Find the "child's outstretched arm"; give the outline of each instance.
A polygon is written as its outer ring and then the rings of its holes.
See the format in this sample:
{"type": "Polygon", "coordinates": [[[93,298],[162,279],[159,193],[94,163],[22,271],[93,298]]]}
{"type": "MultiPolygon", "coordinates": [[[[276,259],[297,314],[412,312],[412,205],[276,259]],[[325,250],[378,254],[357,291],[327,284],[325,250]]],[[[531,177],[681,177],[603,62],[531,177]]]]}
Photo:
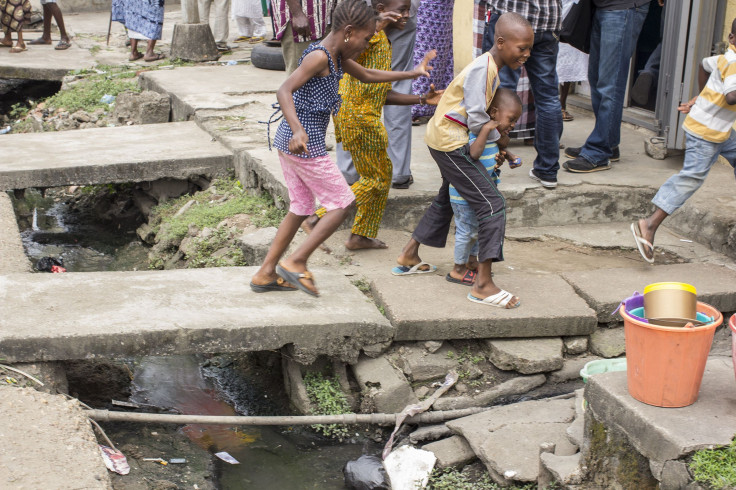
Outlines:
{"type": "Polygon", "coordinates": [[[469,151],[471,158],[478,161],[484,150],[490,134],[497,128],[498,124],[495,120],[491,120],[484,124],[481,128],[477,135],[476,139],[471,143],[469,151]]]}
{"type": "MultiPolygon", "coordinates": [[[[706,70],[704,63],[708,58],[706,58],[699,63],[698,80],[699,88],[699,92],[702,92],[706,85],[708,79],[710,75],[710,72],[706,70]]],[[[678,106],[678,111],[684,114],[688,114],[698,97],[698,94],[689,101],[678,106]]],[[[732,97],[734,98],[734,102],[728,102],[728,94],[726,99],[727,103],[731,104],[736,103],[736,93],[732,97]]]]}
{"type": "Polygon", "coordinates": [[[322,74],[325,70],[329,70],[327,55],[322,50],[317,50],[310,53],[303,59],[301,64],[286,80],[280,87],[277,92],[277,99],[284,117],[292,131],[293,135],[289,143],[289,151],[295,155],[308,154],[307,146],[308,138],[307,134],[297,116],[292,94],[301,87],[309,80],[314,77],[322,74]]]}
{"type": "Polygon", "coordinates": [[[430,90],[426,93],[421,95],[407,94],[400,93],[393,90],[389,90],[386,97],[385,105],[437,105],[444,90],[435,90],[434,84],[430,84],[430,90]]]}
{"type": "Polygon", "coordinates": [[[425,56],[422,62],[410,71],[389,71],[370,69],[365,68],[352,59],[343,59],[343,70],[363,83],[378,83],[391,82],[408,79],[414,79],[423,76],[428,77],[432,67],[428,65],[430,61],[436,57],[436,50],[431,50],[425,56]]]}

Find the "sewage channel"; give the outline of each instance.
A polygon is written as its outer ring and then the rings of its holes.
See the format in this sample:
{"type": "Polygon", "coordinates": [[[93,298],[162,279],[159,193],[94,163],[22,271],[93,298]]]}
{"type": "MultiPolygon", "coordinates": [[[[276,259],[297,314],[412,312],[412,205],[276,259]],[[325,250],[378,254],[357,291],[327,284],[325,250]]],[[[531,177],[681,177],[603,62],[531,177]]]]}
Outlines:
{"type": "MultiPolygon", "coordinates": [[[[381,447],[364,436],[362,430],[356,431],[352,439],[342,442],[326,439],[308,428],[276,427],[238,427],[194,425],[151,428],[140,424],[103,424],[114,443],[126,453],[134,470],[138,467],[145,482],[167,480],[185,484],[187,479],[176,479],[171,476],[203,472],[214,488],[229,489],[344,489],[342,470],[345,463],[365,453],[377,454],[381,447]],[[167,473],[160,473],[157,462],[141,462],[149,457],[166,459],[193,456],[206,461],[205,465],[171,464],[167,473]],[[220,451],[226,451],[241,464],[228,464],[213,455],[220,451]]],[[[166,356],[123,360],[130,372],[130,397],[119,400],[138,404],[144,411],[209,415],[288,415],[288,402],[283,391],[280,363],[276,360],[260,368],[242,369],[249,361],[244,358],[189,356],[166,356]]],[[[148,247],[139,241],[132,226],[115,229],[84,220],[69,203],[61,190],[50,190],[44,198],[40,192],[28,189],[23,199],[13,199],[25,251],[34,264],[43,257],[61,258],[68,272],[143,270],[147,268],[148,247]]],[[[136,477],[133,470],[127,477],[114,476],[115,488],[142,488],[125,481],[136,477]]],[[[121,410],[108,399],[94,404],[94,408],[121,410]]]]}

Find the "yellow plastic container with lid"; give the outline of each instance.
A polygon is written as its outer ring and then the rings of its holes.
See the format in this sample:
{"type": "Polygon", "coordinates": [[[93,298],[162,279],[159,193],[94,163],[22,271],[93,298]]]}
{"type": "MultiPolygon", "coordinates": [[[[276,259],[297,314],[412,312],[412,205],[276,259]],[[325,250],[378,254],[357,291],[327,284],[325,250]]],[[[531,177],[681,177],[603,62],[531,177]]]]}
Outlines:
{"type": "Polygon", "coordinates": [[[695,287],[689,284],[677,282],[661,282],[647,285],[644,290],[644,313],[649,322],[657,325],[668,326],[683,326],[689,322],[701,324],[697,319],[697,292],[695,287]]]}

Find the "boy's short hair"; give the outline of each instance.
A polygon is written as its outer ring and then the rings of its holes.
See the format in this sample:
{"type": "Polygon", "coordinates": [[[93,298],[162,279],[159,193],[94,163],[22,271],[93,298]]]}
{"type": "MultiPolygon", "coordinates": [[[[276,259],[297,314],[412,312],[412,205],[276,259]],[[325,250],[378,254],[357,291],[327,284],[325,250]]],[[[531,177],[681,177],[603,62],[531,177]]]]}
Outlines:
{"type": "Polygon", "coordinates": [[[499,87],[496,91],[489,107],[502,108],[508,108],[512,106],[517,106],[521,107],[522,105],[520,98],[515,90],[507,88],[499,87]]]}
{"type": "Polygon", "coordinates": [[[495,27],[494,40],[494,45],[498,37],[503,37],[507,36],[507,30],[516,27],[516,28],[521,27],[525,29],[532,30],[532,26],[528,19],[517,13],[513,12],[506,12],[499,17],[495,27]]]}
{"type": "Polygon", "coordinates": [[[731,35],[732,33],[735,37],[736,35],[736,18],[734,18],[733,22],[732,20],[731,35]]]}

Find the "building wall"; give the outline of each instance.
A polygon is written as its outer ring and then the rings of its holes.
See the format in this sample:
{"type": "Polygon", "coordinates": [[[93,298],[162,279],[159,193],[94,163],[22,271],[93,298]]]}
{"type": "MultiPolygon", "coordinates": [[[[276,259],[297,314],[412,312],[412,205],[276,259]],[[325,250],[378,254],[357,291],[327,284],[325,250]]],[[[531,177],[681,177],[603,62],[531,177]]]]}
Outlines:
{"type": "Polygon", "coordinates": [[[453,15],[453,45],[454,67],[456,75],[474,59],[472,55],[473,41],[473,16],[474,0],[455,0],[453,15]]]}

